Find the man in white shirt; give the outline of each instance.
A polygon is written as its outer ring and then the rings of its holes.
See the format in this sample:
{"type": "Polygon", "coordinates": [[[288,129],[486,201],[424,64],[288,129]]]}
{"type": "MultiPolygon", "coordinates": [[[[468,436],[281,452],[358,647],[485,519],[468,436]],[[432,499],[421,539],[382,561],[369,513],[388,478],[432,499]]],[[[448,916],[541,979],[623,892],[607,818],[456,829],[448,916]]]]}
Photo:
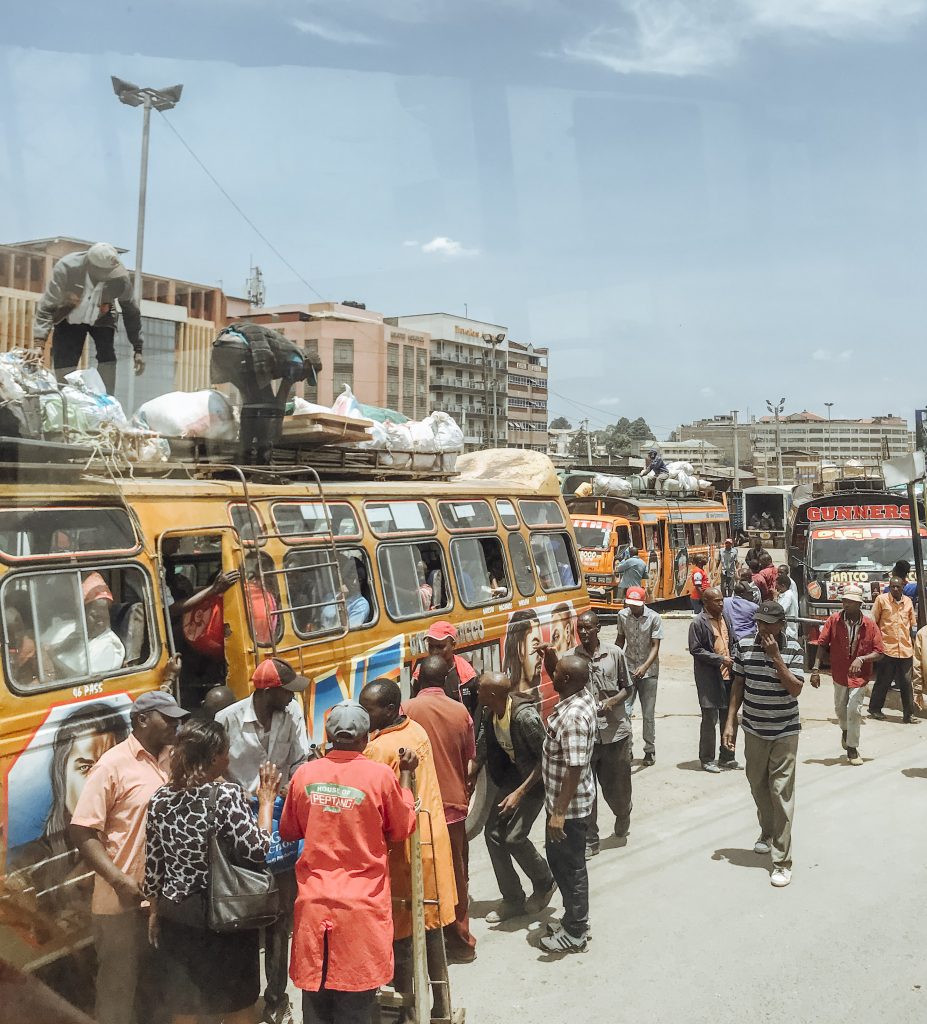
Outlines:
{"type": "MultiPolygon", "coordinates": [[[[251,796],[257,791],[261,763],[269,760],[282,772],[282,786],[287,786],[297,768],[307,760],[310,749],[303,715],[293,701],[294,694],[305,692],[310,680],[297,674],[290,665],[280,659],[270,658],[260,663],[250,679],[255,693],[217,713],[215,720],[226,727],[230,743],[227,779],[240,785],[251,796]]],[[[265,1020],[280,1024],[292,1019],[289,999],[286,993],[290,927],[296,892],[295,873],[292,869],[276,874],[283,912],[274,924],[265,930],[265,1020]]]]}

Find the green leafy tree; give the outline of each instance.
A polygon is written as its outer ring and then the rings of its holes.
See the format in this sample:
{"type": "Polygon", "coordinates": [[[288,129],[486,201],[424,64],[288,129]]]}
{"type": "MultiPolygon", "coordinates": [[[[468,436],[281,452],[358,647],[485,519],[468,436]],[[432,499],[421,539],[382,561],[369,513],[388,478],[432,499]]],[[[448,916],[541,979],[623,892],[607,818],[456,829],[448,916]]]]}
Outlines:
{"type": "Polygon", "coordinates": [[[584,462],[588,460],[587,441],[587,434],[584,428],[580,428],[570,440],[568,450],[570,455],[575,458],[584,462]]]}
{"type": "Polygon", "coordinates": [[[559,416],[549,423],[549,429],[564,429],[568,430],[572,429],[572,424],[565,416],[559,416]]]}

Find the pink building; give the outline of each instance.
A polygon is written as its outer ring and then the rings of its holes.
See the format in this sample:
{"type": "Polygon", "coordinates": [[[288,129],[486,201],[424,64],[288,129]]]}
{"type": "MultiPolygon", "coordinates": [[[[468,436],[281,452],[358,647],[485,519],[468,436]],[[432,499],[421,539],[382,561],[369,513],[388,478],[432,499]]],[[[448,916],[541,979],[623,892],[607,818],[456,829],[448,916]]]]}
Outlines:
{"type": "Polygon", "coordinates": [[[304,305],[286,305],[250,309],[230,299],[228,309],[229,322],[244,319],[268,326],[319,355],[323,364],[317,388],[303,385],[303,397],[318,404],[331,405],[347,383],[361,403],[392,408],[414,419],[421,419],[429,413],[428,385],[430,335],[415,329],[385,324],[383,314],[351,305],[329,302],[304,305]]]}

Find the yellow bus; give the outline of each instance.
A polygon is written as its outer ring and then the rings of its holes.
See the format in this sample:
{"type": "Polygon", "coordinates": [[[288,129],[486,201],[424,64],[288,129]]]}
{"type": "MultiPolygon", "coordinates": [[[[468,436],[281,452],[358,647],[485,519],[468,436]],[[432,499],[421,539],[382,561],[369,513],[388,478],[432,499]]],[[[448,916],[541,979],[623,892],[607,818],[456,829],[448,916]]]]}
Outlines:
{"type": "Polygon", "coordinates": [[[408,683],[414,661],[425,652],[425,633],[435,619],[449,619],[459,631],[458,651],[478,670],[505,670],[521,689],[550,697],[550,681],[543,677],[540,645],[551,642],[563,651],[575,644],[575,619],[588,605],[572,530],[556,476],[546,455],[518,452],[534,476],[519,486],[491,476],[495,454],[504,474],[509,451],[460,457],[456,474],[446,479],[344,479],[254,482],[238,472],[201,470],[168,478],[65,477],[49,470],[44,481],[0,484],[0,618],[3,630],[3,685],[0,689],[0,785],[3,873],[0,888],[0,938],[7,961],[34,971],[88,941],[88,873],[69,844],[66,827],[87,771],[104,751],[127,735],[130,703],[139,693],[157,687],[175,649],[184,656],[178,696],[187,707],[196,707],[209,685],[226,680],[239,697],[247,696],[252,670],[264,657],[282,657],[313,681],[303,704],[311,740],[322,741],[326,710],[381,675],[408,683]],[[232,569],[242,576],[203,617],[190,613],[171,627],[171,604],[232,569]],[[85,613],[84,597],[101,583],[112,596],[108,623],[85,613]],[[217,651],[201,643],[209,631],[220,639],[217,651]]]}
{"type": "Polygon", "coordinates": [[[699,497],[690,498],[655,495],[650,497],[626,498],[567,496],[567,502],[576,536],[582,567],[593,608],[606,617],[614,616],[623,605],[614,568],[625,558],[630,547],[636,548],[649,569],[645,583],[648,603],[657,603],[690,596],[690,558],[699,553],[707,558],[707,569],[714,585],[720,581],[720,550],[729,532],[729,515],[726,503],[699,497]]]}

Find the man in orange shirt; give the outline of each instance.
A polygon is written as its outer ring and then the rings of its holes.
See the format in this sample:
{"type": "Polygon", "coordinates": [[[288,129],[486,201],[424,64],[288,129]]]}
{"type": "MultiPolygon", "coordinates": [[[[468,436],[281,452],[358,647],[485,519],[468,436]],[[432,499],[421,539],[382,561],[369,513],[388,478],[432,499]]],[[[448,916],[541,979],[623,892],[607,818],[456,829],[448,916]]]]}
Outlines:
{"type": "Polygon", "coordinates": [[[397,758],[398,781],[392,770],[365,757],[370,721],[363,707],[347,700],[332,708],[325,724],[330,747],[326,756],[301,765],[292,778],[278,829],[284,841],[305,840],[304,848],[296,867],[298,894],[296,899],[290,977],[303,992],[304,1021],[370,1020],[378,986],[389,983],[393,968],[393,933],[387,842],[403,842],[415,829],[410,773],[418,767],[414,753],[408,749],[397,758]]]}
{"type": "Polygon", "coordinates": [[[916,616],[911,599],[904,595],[905,580],[895,575],[890,580],[888,593],[880,593],[874,601],[872,616],[881,631],[884,655],[877,667],[877,673],[869,704],[869,716],[884,721],[882,710],[887,693],[893,681],[897,682],[900,691],[904,724],[916,724],[918,720],[913,717],[914,702],[911,676],[913,657],[913,639],[917,624],[916,616]]]}
{"type": "Polygon", "coordinates": [[[135,1019],[136,992],[148,948],[148,912],[142,908],[145,859],[145,828],[149,799],[168,780],[169,753],[179,722],[189,715],[168,693],[157,690],[141,694],[130,710],[132,731],[128,738],[107,750],[92,767],[71,818],[71,837],[86,864],[96,872],[91,910],[98,964],[95,1018],[101,1024],[132,1024],[135,1019]]]}
{"type": "MultiPolygon", "coordinates": [[[[425,730],[402,712],[400,687],[390,679],[381,678],[368,683],[358,697],[370,717],[371,735],[364,753],[369,759],[388,765],[398,775],[400,768],[400,750],[411,750],[418,756],[417,794],[421,809],[420,816],[425,907],[426,943],[430,975],[433,981],[439,977],[444,965],[442,928],[455,921],[457,897],[450,841],[431,743],[425,730]]],[[[396,960],[395,985],[399,992],[409,993],[412,986],[411,939],[411,898],[410,845],[406,842],[390,845],[390,874],[393,899],[394,953],[396,960]]],[[[445,988],[434,986],[435,1016],[450,1016],[445,988]]]]}
{"type": "Polygon", "coordinates": [[[431,743],[451,845],[457,895],[456,920],[444,929],[448,960],[467,964],[476,958],[476,941],[469,929],[468,850],[466,819],[469,807],[469,773],[476,756],[473,722],[465,707],[448,696],[444,689],[447,665],[443,657],[432,655],[419,664],[419,676],[413,686],[415,697],[403,703],[403,709],[409,718],[424,728],[431,743]]]}

